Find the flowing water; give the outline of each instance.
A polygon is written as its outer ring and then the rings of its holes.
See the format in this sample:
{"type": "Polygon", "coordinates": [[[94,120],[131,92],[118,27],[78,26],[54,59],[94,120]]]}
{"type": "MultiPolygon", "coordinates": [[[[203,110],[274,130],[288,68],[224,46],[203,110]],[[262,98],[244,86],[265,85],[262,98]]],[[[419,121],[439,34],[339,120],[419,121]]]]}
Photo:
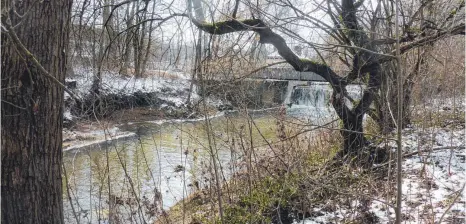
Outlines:
{"type": "MultiPolygon", "coordinates": [[[[337,116],[331,104],[331,100],[332,90],[330,84],[323,82],[310,82],[312,83],[301,81],[289,81],[287,95],[284,101],[284,105],[288,107],[287,114],[289,116],[301,118],[306,118],[314,123],[322,124],[336,118],[337,116]]],[[[347,89],[349,96],[356,100],[359,99],[362,94],[362,87],[358,85],[348,85],[347,89]]],[[[347,104],[350,105],[349,101],[347,104]]]]}
{"type": "MultiPolygon", "coordinates": [[[[273,112],[246,114],[238,113],[211,119],[208,123],[204,121],[169,123],[152,123],[148,122],[121,126],[122,130],[135,132],[137,137],[121,140],[115,140],[107,144],[100,144],[65,152],[63,157],[67,181],[63,182],[65,217],[66,223],[107,223],[112,211],[132,219],[118,220],[122,223],[152,223],[155,216],[150,212],[157,212],[155,206],[167,209],[199,188],[211,185],[216,180],[211,168],[215,165],[220,169],[219,180],[227,180],[230,174],[237,171],[236,162],[241,156],[241,148],[238,143],[243,139],[245,144],[264,145],[266,140],[273,140],[277,137],[276,126],[277,119],[283,119],[283,115],[273,112]],[[109,204],[117,204],[118,210],[109,208],[109,204]],[[211,135],[206,133],[209,128],[211,135]],[[214,157],[216,164],[212,163],[214,157]]],[[[305,86],[302,82],[290,82],[288,94],[284,104],[288,104],[287,116],[303,118],[316,123],[323,123],[334,118],[334,113],[328,103],[331,95],[329,86],[324,84],[313,84],[305,86]]]]}

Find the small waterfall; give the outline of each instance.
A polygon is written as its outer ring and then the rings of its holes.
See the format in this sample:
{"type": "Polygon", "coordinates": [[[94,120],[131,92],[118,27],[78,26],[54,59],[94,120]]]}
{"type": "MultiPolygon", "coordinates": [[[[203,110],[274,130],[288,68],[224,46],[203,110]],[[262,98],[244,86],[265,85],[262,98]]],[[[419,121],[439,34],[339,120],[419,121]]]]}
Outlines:
{"type": "MultiPolygon", "coordinates": [[[[287,114],[294,116],[300,116],[316,118],[328,117],[332,117],[336,116],[335,112],[330,102],[332,93],[332,88],[328,83],[320,82],[290,81],[288,84],[287,95],[284,102],[287,108],[287,114]]],[[[347,88],[349,95],[356,100],[360,98],[362,90],[361,86],[355,85],[349,85],[347,88]]]]}
{"type": "Polygon", "coordinates": [[[329,86],[320,84],[319,85],[311,84],[312,85],[300,86],[294,86],[290,98],[290,103],[293,105],[303,105],[309,107],[323,108],[328,106],[329,101],[331,96],[331,90],[329,86]]]}
{"type": "Polygon", "coordinates": [[[287,89],[285,98],[283,103],[286,105],[290,105],[291,101],[291,96],[295,87],[296,86],[300,86],[308,84],[308,82],[304,81],[288,81],[287,89]]]}

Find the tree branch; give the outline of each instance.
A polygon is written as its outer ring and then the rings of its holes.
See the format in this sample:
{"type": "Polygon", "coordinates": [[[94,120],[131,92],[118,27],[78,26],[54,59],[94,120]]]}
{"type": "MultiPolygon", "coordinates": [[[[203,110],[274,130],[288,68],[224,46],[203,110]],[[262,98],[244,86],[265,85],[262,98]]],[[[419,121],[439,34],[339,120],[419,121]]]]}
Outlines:
{"type": "Polygon", "coordinates": [[[191,19],[194,25],[200,29],[210,34],[219,35],[236,32],[245,31],[253,31],[259,34],[260,38],[260,43],[265,43],[272,44],[277,49],[279,54],[297,71],[304,72],[313,72],[321,76],[332,85],[337,92],[340,92],[340,89],[334,87],[347,85],[346,84],[345,80],[336,74],[329,66],[306,59],[299,58],[287,45],[283,37],[275,33],[260,19],[230,20],[213,23],[204,23],[195,19],[191,19]]]}
{"type": "Polygon", "coordinates": [[[348,76],[346,77],[349,82],[354,80],[362,74],[369,72],[368,82],[360,101],[353,109],[353,116],[362,117],[369,109],[370,105],[371,105],[380,86],[381,81],[380,72],[380,63],[377,62],[378,55],[376,47],[371,42],[367,34],[366,34],[358,23],[356,12],[357,7],[352,0],[342,0],[342,19],[345,27],[348,31],[348,37],[357,47],[368,50],[357,52],[354,56],[353,67],[348,76]],[[367,64],[367,63],[375,65],[371,69],[365,72],[361,71],[361,65],[367,64]]]}
{"type": "MultiPolygon", "coordinates": [[[[401,46],[400,50],[401,54],[402,54],[417,47],[420,47],[431,43],[440,39],[455,35],[464,35],[465,31],[465,23],[462,23],[448,30],[440,31],[433,35],[429,36],[423,38],[409,43],[402,46],[401,46]]],[[[371,70],[372,70],[375,65],[387,62],[392,61],[394,57],[380,56],[377,61],[368,64],[361,67],[361,72],[367,72],[371,70]]],[[[392,55],[395,52],[391,52],[392,55]]]]}

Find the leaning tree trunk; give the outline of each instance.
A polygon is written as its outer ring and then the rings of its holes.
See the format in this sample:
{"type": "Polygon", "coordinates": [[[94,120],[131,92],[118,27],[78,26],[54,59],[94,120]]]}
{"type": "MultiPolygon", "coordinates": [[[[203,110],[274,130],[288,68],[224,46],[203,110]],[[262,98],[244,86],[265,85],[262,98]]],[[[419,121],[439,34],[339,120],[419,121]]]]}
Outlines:
{"type": "MultiPolygon", "coordinates": [[[[62,164],[62,122],[64,90],[58,84],[41,72],[31,60],[24,60],[29,57],[27,52],[19,50],[18,44],[13,43],[14,34],[2,31],[1,64],[2,91],[1,118],[2,125],[1,136],[1,152],[2,174],[1,181],[2,223],[64,223],[63,209],[61,164],[62,164]]],[[[13,14],[9,17],[2,12],[2,27],[6,24],[18,25],[13,29],[22,43],[36,58],[48,72],[52,76],[63,84],[66,72],[66,54],[72,0],[48,1],[29,0],[17,1],[8,0],[2,7],[9,8],[15,3],[16,10],[21,15],[25,15],[22,19],[13,14]]]]}

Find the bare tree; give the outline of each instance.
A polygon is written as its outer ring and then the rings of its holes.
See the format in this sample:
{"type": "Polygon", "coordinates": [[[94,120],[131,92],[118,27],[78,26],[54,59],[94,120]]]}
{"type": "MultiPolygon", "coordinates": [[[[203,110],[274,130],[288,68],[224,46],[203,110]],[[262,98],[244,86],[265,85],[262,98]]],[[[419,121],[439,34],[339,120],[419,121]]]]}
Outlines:
{"type": "MultiPolygon", "coordinates": [[[[337,114],[342,121],[343,150],[341,155],[360,155],[361,151],[367,144],[366,138],[364,137],[363,122],[364,115],[370,111],[375,98],[380,94],[380,88],[383,80],[382,71],[382,65],[394,60],[394,49],[393,45],[396,41],[392,38],[393,34],[387,35],[381,34],[375,35],[381,26],[377,23],[381,15],[386,24],[391,24],[393,20],[393,5],[380,2],[372,12],[364,6],[363,1],[342,0],[341,4],[334,1],[328,1],[326,9],[321,4],[317,5],[332,19],[333,26],[318,20],[289,2],[282,2],[281,7],[290,7],[297,18],[302,18],[325,32],[339,43],[335,46],[330,46],[326,49],[343,48],[338,54],[342,62],[348,66],[349,71],[338,75],[325,61],[319,62],[301,58],[292,51],[283,36],[273,31],[275,27],[293,38],[298,39],[314,47],[326,48],[311,42],[279,25],[270,26],[265,19],[259,19],[255,18],[242,20],[230,19],[223,21],[208,23],[197,20],[191,17],[193,24],[203,31],[215,35],[221,35],[244,31],[255,31],[260,37],[260,43],[273,45],[281,56],[297,71],[308,71],[316,73],[329,82],[333,89],[332,104],[337,114]],[[365,83],[365,88],[361,100],[354,100],[348,95],[346,86],[357,81],[365,83]],[[392,47],[383,52],[381,47],[388,44],[392,47]]],[[[428,33],[422,31],[414,35],[406,31],[402,34],[406,36],[400,39],[403,44],[400,50],[402,54],[416,48],[421,47],[451,35],[464,34],[464,23],[458,22],[449,26],[432,30],[428,33]]],[[[255,7],[254,11],[267,15],[267,13],[255,7]]]]}

